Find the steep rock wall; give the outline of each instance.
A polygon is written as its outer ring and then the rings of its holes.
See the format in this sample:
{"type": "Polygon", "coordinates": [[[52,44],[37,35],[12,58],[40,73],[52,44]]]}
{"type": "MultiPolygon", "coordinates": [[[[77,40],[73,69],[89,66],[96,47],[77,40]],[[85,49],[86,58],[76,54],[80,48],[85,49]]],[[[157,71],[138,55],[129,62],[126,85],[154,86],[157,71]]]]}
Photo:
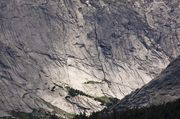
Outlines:
{"type": "Polygon", "coordinates": [[[105,95],[111,97],[116,97],[120,99],[135,89],[140,87],[148,82],[165,68],[171,60],[179,54],[180,47],[179,10],[179,1],[175,0],[171,2],[165,0],[159,1],[151,1],[135,0],[133,1],[95,0],[27,0],[1,0],[0,3],[0,64],[0,92],[0,115],[7,115],[9,111],[13,110],[30,112],[34,108],[43,108],[52,111],[56,107],[61,110],[61,116],[64,112],[73,113],[78,113],[85,110],[88,113],[94,111],[101,110],[103,107],[100,102],[94,99],[105,95]],[[68,87],[82,91],[88,95],[80,95],[74,96],[69,95],[68,87]]]}

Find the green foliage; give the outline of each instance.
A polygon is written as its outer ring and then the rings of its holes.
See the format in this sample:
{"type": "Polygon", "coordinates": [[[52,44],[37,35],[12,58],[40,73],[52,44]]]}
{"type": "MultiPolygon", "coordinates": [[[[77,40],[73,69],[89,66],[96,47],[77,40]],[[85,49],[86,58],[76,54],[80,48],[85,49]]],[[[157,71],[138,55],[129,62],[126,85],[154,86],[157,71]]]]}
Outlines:
{"type": "Polygon", "coordinates": [[[99,102],[101,102],[101,105],[107,106],[108,107],[112,105],[117,103],[119,100],[120,99],[108,97],[106,96],[98,97],[94,97],[83,92],[79,90],[71,88],[72,87],[66,86],[66,90],[68,91],[69,96],[74,97],[80,95],[88,97],[93,99],[99,102]]]}
{"type": "Polygon", "coordinates": [[[94,98],[95,100],[101,102],[101,104],[107,106],[108,107],[112,105],[117,103],[119,100],[119,99],[105,96],[101,96],[103,97],[98,97],[94,98]]]}
{"type": "Polygon", "coordinates": [[[110,101],[109,97],[105,96],[101,96],[103,97],[98,97],[94,98],[95,100],[101,102],[102,105],[104,105],[109,102],[110,102],[110,101]]]}
{"type": "Polygon", "coordinates": [[[89,81],[85,82],[85,84],[101,84],[101,82],[92,81],[89,81]]]}
{"type": "Polygon", "coordinates": [[[66,88],[68,92],[68,94],[72,97],[74,97],[80,95],[86,96],[91,98],[92,96],[89,95],[79,90],[71,88],[72,87],[66,86],[66,88]]]}
{"type": "MultiPolygon", "coordinates": [[[[148,107],[140,108],[128,109],[123,111],[119,111],[115,110],[111,111],[111,112],[104,110],[103,111],[94,113],[89,117],[85,116],[87,117],[80,118],[77,116],[73,119],[180,119],[180,98],[179,100],[161,105],[148,107]]],[[[105,99],[107,99],[106,97],[105,99]]]]}

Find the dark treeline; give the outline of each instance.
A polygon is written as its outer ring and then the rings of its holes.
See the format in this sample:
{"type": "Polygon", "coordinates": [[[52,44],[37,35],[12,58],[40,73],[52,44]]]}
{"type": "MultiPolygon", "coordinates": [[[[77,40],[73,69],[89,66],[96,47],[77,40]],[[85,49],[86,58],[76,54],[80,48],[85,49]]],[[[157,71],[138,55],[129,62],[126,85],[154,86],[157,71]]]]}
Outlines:
{"type": "MultiPolygon", "coordinates": [[[[100,112],[96,112],[92,113],[93,114],[88,117],[85,113],[78,115],[77,115],[72,119],[180,119],[180,99],[178,99],[178,100],[164,104],[156,106],[146,107],[138,109],[129,109],[119,112],[117,110],[113,110],[110,114],[109,112],[104,110],[100,112]]],[[[62,118],[42,110],[35,110],[31,113],[17,112],[12,113],[13,117],[0,117],[0,119],[62,119],[62,118]]]]}
{"type": "Polygon", "coordinates": [[[146,107],[138,109],[129,109],[119,112],[118,112],[115,110],[114,110],[110,113],[108,113],[105,111],[93,113],[92,115],[88,117],[84,114],[77,115],[74,119],[180,119],[180,99],[176,100],[178,101],[171,102],[164,104],[156,106],[146,107]]]}
{"type": "Polygon", "coordinates": [[[11,115],[13,116],[1,117],[0,118],[1,119],[64,119],[57,116],[54,114],[48,112],[42,109],[38,109],[40,110],[33,110],[33,112],[32,113],[20,112],[14,112],[16,111],[11,112],[11,115]]]}

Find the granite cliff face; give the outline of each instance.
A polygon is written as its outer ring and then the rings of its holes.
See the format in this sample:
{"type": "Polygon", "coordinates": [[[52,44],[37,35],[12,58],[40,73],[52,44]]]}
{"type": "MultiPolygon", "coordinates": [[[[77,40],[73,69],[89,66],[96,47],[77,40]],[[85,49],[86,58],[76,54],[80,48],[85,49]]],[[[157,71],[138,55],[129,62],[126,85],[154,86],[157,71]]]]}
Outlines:
{"type": "Polygon", "coordinates": [[[55,111],[61,115],[67,113],[77,113],[85,111],[88,113],[100,110],[104,107],[98,99],[103,96],[112,97],[116,97],[120,99],[134,90],[144,85],[160,73],[175,57],[179,55],[180,49],[180,9],[179,0],[134,0],[130,1],[126,0],[38,0],[1,0],[0,3],[0,116],[6,116],[11,110],[30,112],[34,109],[42,108],[51,111],[55,111]],[[75,91],[75,95],[72,95],[72,91],[75,91]]]}
{"type": "Polygon", "coordinates": [[[133,92],[129,95],[128,95],[120,101],[120,103],[111,108],[113,109],[117,109],[115,110],[119,111],[123,110],[127,108],[142,107],[147,106],[158,105],[173,101],[174,101],[180,98],[180,56],[172,62],[163,72],[157,77],[141,88],[133,92]]]}

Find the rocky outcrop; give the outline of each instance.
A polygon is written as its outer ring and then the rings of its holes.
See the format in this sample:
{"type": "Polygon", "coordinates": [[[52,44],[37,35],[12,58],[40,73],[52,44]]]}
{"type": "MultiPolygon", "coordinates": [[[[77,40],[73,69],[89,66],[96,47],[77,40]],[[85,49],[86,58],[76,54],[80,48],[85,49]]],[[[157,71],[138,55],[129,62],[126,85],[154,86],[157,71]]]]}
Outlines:
{"type": "Polygon", "coordinates": [[[170,1],[166,0],[145,0],[147,1],[139,0],[128,1],[126,0],[65,0],[1,0],[0,3],[0,89],[0,116],[8,115],[11,110],[30,112],[35,108],[41,108],[49,110],[59,109],[62,116],[65,112],[72,113],[77,113],[85,111],[89,113],[93,111],[101,110],[104,106],[98,101],[95,98],[104,96],[122,98],[126,95],[145,84],[160,73],[169,63],[175,57],[179,54],[180,46],[179,11],[179,0],[170,1]],[[69,89],[76,90],[75,95],[70,95],[69,89]],[[82,91],[83,93],[77,94],[82,91]]]}
{"type": "Polygon", "coordinates": [[[149,106],[156,105],[164,104],[168,102],[174,101],[180,98],[180,60],[180,56],[172,62],[161,74],[157,77],[141,88],[133,92],[129,95],[122,99],[118,104],[111,108],[117,110],[123,110],[127,108],[137,108],[149,106]]]}

